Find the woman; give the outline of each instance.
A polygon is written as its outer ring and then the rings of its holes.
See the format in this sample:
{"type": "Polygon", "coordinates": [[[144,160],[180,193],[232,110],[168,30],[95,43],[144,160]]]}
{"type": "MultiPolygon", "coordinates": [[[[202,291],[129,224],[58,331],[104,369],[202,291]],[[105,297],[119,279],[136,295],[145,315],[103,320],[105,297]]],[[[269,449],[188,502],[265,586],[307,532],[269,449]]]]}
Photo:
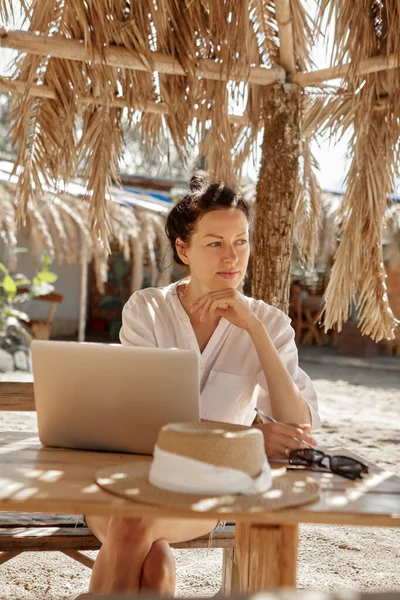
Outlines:
{"type": "MultiPolygon", "coordinates": [[[[249,258],[249,223],[248,208],[241,196],[225,186],[216,184],[209,185],[204,172],[198,172],[191,179],[189,192],[169,213],[166,228],[176,263],[189,266],[190,278],[160,289],[150,288],[133,293],[123,310],[123,322],[120,338],[123,345],[190,348],[198,351],[200,368],[201,415],[204,419],[251,425],[254,419],[256,405],[281,422],[257,425],[264,434],[266,453],[271,458],[286,457],[290,449],[301,447],[303,442],[315,443],[309,432],[310,427],[319,425],[316,396],[309,378],[299,367],[294,332],[286,315],[261,301],[243,296],[238,290],[245,275],[249,258]]],[[[114,517],[85,516],[89,527],[103,544],[94,567],[89,591],[95,593],[154,590],[161,594],[173,595],[175,586],[175,566],[169,543],[193,539],[209,532],[216,526],[215,521],[126,519],[114,517]]]]}

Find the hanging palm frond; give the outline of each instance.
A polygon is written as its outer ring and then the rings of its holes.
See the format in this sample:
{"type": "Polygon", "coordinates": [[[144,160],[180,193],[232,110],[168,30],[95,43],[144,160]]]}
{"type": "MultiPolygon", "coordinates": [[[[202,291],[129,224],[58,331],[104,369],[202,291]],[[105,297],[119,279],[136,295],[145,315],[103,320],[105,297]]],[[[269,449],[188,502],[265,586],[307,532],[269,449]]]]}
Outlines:
{"type": "Polygon", "coordinates": [[[89,213],[93,231],[101,240],[109,240],[110,226],[107,211],[106,194],[110,192],[111,176],[117,181],[119,180],[117,165],[122,134],[121,119],[123,110],[104,106],[91,106],[83,114],[83,130],[80,145],[81,156],[84,166],[83,174],[87,180],[87,196],[89,200],[89,213]]]}
{"type": "Polygon", "coordinates": [[[322,213],[322,192],[317,179],[316,172],[318,165],[310,149],[310,139],[305,139],[302,144],[303,148],[302,153],[303,165],[298,183],[298,193],[295,214],[294,240],[299,252],[300,260],[308,267],[313,266],[315,262],[319,248],[319,235],[322,213]]]}
{"type": "Polygon", "coordinates": [[[333,139],[339,139],[343,137],[351,130],[354,121],[356,102],[352,91],[345,91],[341,89],[324,86],[324,89],[313,89],[307,92],[307,100],[304,104],[303,120],[302,127],[302,135],[306,138],[315,137],[319,135],[324,135],[333,139]]]}
{"type": "Polygon", "coordinates": [[[291,20],[293,27],[293,40],[295,51],[297,67],[299,71],[304,71],[314,66],[314,63],[311,58],[313,45],[316,37],[319,33],[318,28],[311,15],[313,8],[312,4],[307,6],[300,0],[290,0],[291,20]]]}
{"type": "Polygon", "coordinates": [[[399,70],[394,70],[361,76],[356,73],[361,60],[369,57],[394,53],[400,57],[400,45],[398,35],[400,24],[400,15],[396,0],[388,0],[384,3],[364,0],[357,3],[348,3],[337,0],[322,1],[322,11],[333,11],[335,15],[335,60],[351,59],[352,66],[350,76],[345,85],[345,90],[353,94],[352,108],[346,112],[340,110],[331,121],[336,121],[336,129],[353,127],[351,146],[352,161],[347,176],[347,188],[342,205],[341,218],[342,223],[341,242],[337,251],[330,281],[325,296],[325,327],[329,328],[336,324],[340,332],[343,321],[347,320],[352,305],[356,303],[359,315],[361,332],[378,341],[383,338],[393,339],[396,321],[389,307],[385,284],[386,275],[383,263],[382,246],[382,237],[387,198],[394,186],[394,180],[398,173],[398,140],[400,135],[399,70]]]}
{"type": "MultiPolygon", "coordinates": [[[[44,82],[48,59],[44,57],[27,55],[16,58],[13,78],[25,84],[25,94],[15,97],[10,113],[10,120],[12,124],[12,144],[18,144],[18,155],[14,167],[13,173],[18,173],[19,177],[17,189],[18,206],[16,216],[18,224],[25,224],[29,202],[33,203],[35,199],[43,193],[43,182],[47,185],[54,185],[57,180],[59,172],[59,158],[61,150],[60,142],[62,138],[57,135],[60,127],[57,102],[47,98],[33,99],[29,96],[29,91],[32,85],[44,82]]],[[[63,16],[64,0],[34,0],[32,4],[29,30],[46,34],[56,33],[59,29],[63,16]]]]}
{"type": "MultiPolygon", "coordinates": [[[[16,17],[21,15],[17,15],[17,6],[14,0],[0,0],[0,22],[2,23],[15,21],[16,17]]],[[[18,5],[18,9],[21,9],[22,15],[24,17],[28,17],[30,10],[30,6],[28,0],[20,0],[18,5]]]]}
{"type": "Polygon", "coordinates": [[[14,17],[14,9],[12,0],[0,0],[0,16],[1,22],[5,22],[10,21],[15,18],[14,17]]]}

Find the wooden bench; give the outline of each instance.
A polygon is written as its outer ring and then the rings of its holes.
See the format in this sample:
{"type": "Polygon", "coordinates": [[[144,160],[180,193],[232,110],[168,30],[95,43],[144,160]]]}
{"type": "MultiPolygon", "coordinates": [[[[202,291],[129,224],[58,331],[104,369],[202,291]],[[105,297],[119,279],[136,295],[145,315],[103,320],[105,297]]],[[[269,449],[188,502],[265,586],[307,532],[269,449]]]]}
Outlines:
{"type": "MultiPolygon", "coordinates": [[[[82,517],[74,515],[62,515],[15,513],[8,513],[0,512],[0,565],[26,551],[59,551],[86,566],[92,569],[94,561],[82,552],[90,550],[98,550],[101,545],[99,541],[85,525],[82,517]]],[[[206,548],[223,548],[222,583],[222,594],[228,595],[239,591],[239,578],[235,555],[234,541],[235,537],[235,528],[233,524],[227,524],[222,531],[195,539],[187,542],[172,544],[172,548],[181,549],[206,548]]],[[[33,384],[29,382],[0,382],[0,411],[35,411],[33,384]]]]}

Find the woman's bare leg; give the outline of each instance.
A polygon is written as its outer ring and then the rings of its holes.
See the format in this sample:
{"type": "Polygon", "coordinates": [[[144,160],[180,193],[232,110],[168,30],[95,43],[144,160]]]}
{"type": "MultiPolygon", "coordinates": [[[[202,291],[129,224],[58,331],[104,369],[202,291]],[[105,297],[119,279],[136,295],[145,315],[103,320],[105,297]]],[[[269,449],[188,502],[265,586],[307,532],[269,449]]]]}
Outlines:
{"type": "Polygon", "coordinates": [[[94,565],[88,592],[97,594],[127,591],[138,591],[140,583],[142,566],[154,540],[151,539],[149,531],[140,519],[128,519],[113,517],[107,519],[102,524],[97,517],[95,523],[100,526],[97,536],[96,526],[91,523],[91,518],[86,517],[89,528],[103,543],[94,565]],[[104,527],[107,526],[107,533],[104,538],[104,527]]]}
{"type": "Polygon", "coordinates": [[[156,592],[160,595],[164,595],[173,596],[175,592],[176,578],[176,572],[175,561],[169,543],[165,540],[161,539],[154,542],[143,564],[140,585],[140,591],[152,591],[156,592]]]}
{"type": "Polygon", "coordinates": [[[193,539],[212,531],[216,524],[214,520],[168,519],[130,519],[115,517],[86,516],[86,520],[90,529],[102,543],[102,547],[95,562],[90,583],[89,592],[98,594],[124,591],[137,592],[141,589],[156,591],[160,594],[172,595],[175,584],[175,565],[169,543],[193,539]]]}

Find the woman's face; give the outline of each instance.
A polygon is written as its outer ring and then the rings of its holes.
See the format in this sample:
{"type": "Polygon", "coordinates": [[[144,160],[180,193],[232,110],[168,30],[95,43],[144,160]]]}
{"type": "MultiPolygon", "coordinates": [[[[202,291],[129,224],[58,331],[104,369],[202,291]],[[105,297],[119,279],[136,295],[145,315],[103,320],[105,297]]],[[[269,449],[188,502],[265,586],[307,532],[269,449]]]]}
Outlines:
{"type": "Polygon", "coordinates": [[[249,242],[248,221],[242,210],[233,208],[210,211],[197,222],[195,231],[192,235],[189,244],[184,244],[181,240],[177,240],[179,253],[190,268],[192,278],[196,279],[203,286],[211,290],[215,291],[229,287],[236,289],[242,281],[245,275],[250,254],[249,242]]]}

